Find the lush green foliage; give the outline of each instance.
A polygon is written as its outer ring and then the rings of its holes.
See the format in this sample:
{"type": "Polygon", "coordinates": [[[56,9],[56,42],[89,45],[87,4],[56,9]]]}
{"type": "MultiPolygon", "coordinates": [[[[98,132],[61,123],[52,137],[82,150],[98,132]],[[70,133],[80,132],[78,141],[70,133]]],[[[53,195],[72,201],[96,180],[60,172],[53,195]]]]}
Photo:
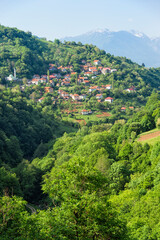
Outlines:
{"type": "MultiPolygon", "coordinates": [[[[160,184],[160,142],[152,145],[138,143],[136,138],[139,134],[159,127],[160,111],[160,99],[158,90],[160,77],[160,69],[147,69],[134,63],[127,59],[113,56],[91,45],[85,45],[68,42],[63,44],[58,40],[49,43],[44,39],[39,39],[21,31],[0,26],[0,76],[3,84],[4,77],[16,67],[19,77],[29,77],[36,73],[43,74],[47,71],[50,62],[65,66],[71,64],[76,74],[71,80],[71,88],[62,87],[70,93],[85,93],[84,88],[76,83],[77,79],[77,74],[81,74],[81,68],[82,60],[92,62],[96,59],[100,59],[103,65],[119,69],[117,71],[107,75],[99,75],[96,80],[89,79],[94,84],[111,84],[115,87],[109,92],[103,92],[104,97],[110,96],[116,98],[111,107],[109,103],[97,103],[95,96],[97,92],[90,94],[87,101],[83,101],[83,105],[96,111],[106,109],[113,113],[111,118],[97,121],[90,117],[86,125],[62,120],[64,110],[69,109],[73,111],[74,107],[71,101],[64,102],[62,98],[57,97],[57,86],[53,94],[45,93],[43,84],[27,86],[22,92],[20,85],[15,86],[8,82],[8,87],[0,86],[0,239],[31,240],[40,239],[65,239],[102,239],[153,240],[160,239],[160,196],[159,192],[160,184]],[[128,107],[132,105],[136,108],[134,113],[129,110],[121,113],[120,106],[125,103],[128,107]],[[134,85],[137,89],[137,93],[127,93],[123,90],[134,85]],[[41,103],[36,101],[43,95],[46,99],[41,103]],[[53,104],[53,98],[57,98],[58,102],[53,104]]],[[[71,119],[75,121],[76,116],[71,115],[71,119]]]]}
{"type": "Polygon", "coordinates": [[[53,168],[50,174],[45,177],[45,183],[43,186],[44,191],[49,194],[52,200],[54,205],[54,210],[56,215],[56,219],[61,219],[61,225],[62,229],[61,234],[65,236],[70,239],[125,239],[125,229],[122,222],[119,220],[118,216],[112,207],[107,200],[108,184],[107,178],[99,171],[95,168],[92,162],[88,161],[88,162],[82,158],[75,158],[66,163],[63,164],[59,167],[53,168]]]}
{"type": "Polygon", "coordinates": [[[41,156],[45,153],[48,148],[45,144],[57,137],[61,135],[65,131],[67,131],[67,128],[64,128],[64,124],[70,126],[66,123],[59,123],[58,119],[55,119],[54,112],[50,113],[49,111],[47,112],[42,108],[37,108],[32,102],[28,102],[24,94],[19,91],[13,93],[13,90],[8,89],[0,92],[0,163],[5,163],[13,167],[17,166],[17,164],[21,162],[23,157],[30,159],[35,152],[35,156],[41,156]]]}

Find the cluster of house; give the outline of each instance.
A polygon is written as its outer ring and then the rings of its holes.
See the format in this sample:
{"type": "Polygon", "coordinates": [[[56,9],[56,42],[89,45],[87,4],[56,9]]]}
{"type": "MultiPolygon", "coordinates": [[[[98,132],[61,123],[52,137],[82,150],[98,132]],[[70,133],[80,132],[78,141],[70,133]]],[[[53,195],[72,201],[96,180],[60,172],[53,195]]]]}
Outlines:
{"type": "MultiPolygon", "coordinates": [[[[71,98],[72,100],[79,101],[83,100],[87,98],[87,95],[85,94],[79,94],[81,95],[74,93],[76,94],[69,94],[69,93],[64,91],[60,89],[58,91],[59,96],[66,100],[67,100],[71,98]]],[[[88,92],[90,93],[94,91],[96,91],[100,92],[106,89],[110,89],[109,90],[113,87],[110,85],[102,85],[102,87],[96,86],[94,86],[90,87],[88,92]]],[[[96,96],[95,96],[99,103],[103,98],[103,97],[102,93],[98,93],[100,94],[96,94],[96,96]]],[[[104,99],[104,101],[112,103],[113,102],[113,98],[109,97],[108,97],[104,99]]]]}
{"type": "Polygon", "coordinates": [[[40,83],[49,83],[53,85],[54,87],[54,80],[52,80],[56,77],[54,76],[49,76],[49,79],[47,75],[43,75],[41,76],[37,74],[35,74],[32,79],[32,80],[27,83],[32,84],[38,85],[40,83]]]}
{"type": "Polygon", "coordinates": [[[117,69],[113,69],[106,67],[102,67],[101,65],[101,61],[99,60],[94,60],[93,62],[93,66],[91,63],[87,63],[84,61],[83,60],[84,65],[82,65],[82,68],[84,75],[86,77],[82,78],[78,78],[78,82],[82,82],[86,84],[88,84],[87,78],[84,78],[90,76],[92,76],[92,79],[96,78],[96,75],[100,74],[104,74],[104,75],[108,73],[111,73],[117,71],[117,69]]]}
{"type": "MultiPolygon", "coordinates": [[[[71,82],[72,76],[76,75],[76,78],[77,84],[83,84],[86,86],[90,86],[89,89],[88,92],[91,93],[95,91],[99,92],[95,96],[98,102],[101,102],[103,98],[102,94],[104,90],[111,90],[113,85],[109,84],[100,86],[91,86],[90,85],[90,80],[87,78],[91,76],[92,79],[96,78],[98,74],[104,74],[111,73],[117,71],[117,69],[112,69],[108,67],[103,67],[100,60],[94,60],[92,64],[89,62],[84,61],[86,60],[82,60],[81,70],[82,76],[75,72],[73,66],[66,66],[68,67],[58,66],[58,67],[54,64],[49,64],[49,70],[48,75],[43,75],[41,76],[37,74],[34,75],[32,79],[28,81],[28,85],[37,85],[40,83],[46,84],[48,83],[50,85],[45,87],[45,93],[53,93],[53,87],[70,86],[71,82]]],[[[71,99],[74,101],[78,101],[85,100],[87,97],[87,93],[85,94],[70,94],[60,89],[58,91],[59,96],[65,100],[71,99]]],[[[11,81],[18,79],[16,77],[16,69],[14,69],[14,76],[9,75],[9,77],[5,79],[11,81]]],[[[82,110],[81,114],[86,115],[93,113],[91,112],[93,111],[89,110],[83,109],[85,110],[82,110]]],[[[112,97],[108,97],[103,100],[106,102],[112,103],[114,99],[112,97]]],[[[135,88],[133,87],[131,88],[126,89],[127,92],[134,92],[135,88]]],[[[44,96],[37,100],[39,101],[37,102],[41,102],[44,100],[44,96]]],[[[122,107],[121,111],[125,111],[125,107],[122,107]]]]}
{"type": "MultiPolygon", "coordinates": [[[[121,107],[121,111],[124,112],[125,112],[127,108],[125,107],[121,107]]],[[[134,110],[134,108],[135,107],[132,106],[128,107],[130,110],[134,110]]]]}
{"type": "MultiPolygon", "coordinates": [[[[78,75],[77,72],[73,72],[73,65],[65,67],[61,66],[58,67],[54,64],[50,64],[49,67],[50,73],[52,70],[52,74],[48,75],[42,75],[41,77],[38,75],[34,75],[33,79],[31,81],[32,84],[45,83],[49,82],[52,87],[45,87],[45,92],[48,93],[53,93],[53,86],[55,86],[55,81],[57,87],[64,86],[70,86],[72,76],[76,75],[78,85],[79,84],[83,84],[89,87],[90,83],[89,78],[87,77],[92,76],[93,80],[98,74],[102,74],[111,73],[117,71],[116,69],[112,69],[107,67],[102,67],[101,64],[100,60],[94,60],[93,64],[89,63],[87,63],[84,59],[82,62],[81,69],[82,67],[83,76],[78,75]]],[[[112,103],[114,99],[112,97],[108,97],[104,99],[103,100],[103,95],[102,94],[104,90],[109,90],[113,89],[111,84],[106,84],[108,85],[96,86],[90,86],[88,90],[89,93],[96,91],[98,92],[95,97],[96,97],[97,101],[100,102],[104,100],[104,102],[112,103]]],[[[85,94],[76,94],[78,93],[70,94],[63,90],[59,89],[58,91],[59,97],[64,99],[65,101],[71,99],[74,101],[78,101],[85,100],[87,97],[87,93],[85,94]]],[[[83,109],[81,112],[82,115],[87,115],[92,113],[92,111],[90,110],[83,109]]],[[[124,89],[128,92],[133,92],[135,91],[135,87],[131,87],[133,88],[124,89]]],[[[123,107],[122,106],[121,111],[125,112],[127,108],[123,107]]],[[[41,102],[44,100],[44,96],[37,101],[41,102]]]]}
{"type": "Polygon", "coordinates": [[[62,97],[62,98],[68,100],[66,99],[72,98],[72,99],[77,101],[86,99],[87,95],[85,94],[77,95],[79,94],[70,94],[60,89],[58,91],[59,96],[62,97]]]}
{"type": "Polygon", "coordinates": [[[92,76],[92,79],[96,78],[97,75],[102,74],[111,73],[117,71],[116,69],[113,69],[100,66],[101,64],[100,60],[94,60],[93,64],[92,65],[89,61],[87,64],[85,60],[82,60],[82,64],[81,66],[82,72],[84,76],[78,76],[77,72],[74,72],[72,64],[71,66],[64,67],[62,66],[57,67],[55,64],[49,64],[49,71],[55,72],[59,72],[57,73],[53,73],[48,76],[46,75],[41,76],[41,77],[38,75],[34,75],[33,79],[31,80],[31,84],[45,83],[47,82],[54,83],[54,80],[58,80],[57,85],[58,87],[63,86],[69,86],[71,82],[71,78],[73,75],[77,75],[77,83],[80,84],[82,83],[88,86],[90,83],[90,81],[88,79],[89,76],[92,76]]]}
{"type": "Polygon", "coordinates": [[[84,75],[87,75],[88,76],[92,74],[96,75],[100,73],[104,74],[109,73],[111,73],[117,71],[116,69],[112,69],[107,67],[108,68],[100,66],[101,65],[101,61],[99,60],[94,60],[93,64],[95,65],[93,67],[91,63],[87,63],[84,65],[82,67],[84,71],[84,75]]]}
{"type": "MultiPolygon", "coordinates": [[[[88,63],[87,64],[85,60],[82,60],[82,65],[81,65],[83,76],[78,75],[78,73],[73,71],[73,65],[65,67],[61,66],[58,67],[54,64],[49,64],[49,72],[52,74],[39,76],[40,75],[34,75],[32,79],[29,83],[29,84],[33,84],[37,85],[40,83],[49,83],[51,87],[45,87],[45,92],[48,93],[53,93],[53,86],[57,86],[58,88],[62,86],[70,86],[72,76],[76,75],[78,84],[84,84],[85,86],[89,86],[90,82],[88,78],[90,75],[94,79],[98,74],[102,74],[111,73],[118,70],[104,67],[101,66],[101,61],[99,60],[94,60],[93,63],[94,64],[88,63]]],[[[59,96],[65,100],[71,99],[75,101],[79,101],[84,100],[87,98],[87,94],[79,94],[81,95],[74,93],[75,94],[70,94],[60,89],[58,91],[59,96]]],[[[91,93],[96,90],[99,94],[96,95],[96,99],[100,102],[103,99],[102,92],[106,89],[110,90],[113,87],[109,84],[107,85],[102,85],[101,87],[97,86],[90,86],[88,91],[91,93]]],[[[109,97],[104,99],[104,101],[112,103],[113,102],[113,98],[109,97]]],[[[92,112],[87,110],[83,112],[81,113],[83,114],[89,114],[92,112]]],[[[39,102],[43,102],[44,98],[43,96],[42,98],[38,99],[39,102]]]]}

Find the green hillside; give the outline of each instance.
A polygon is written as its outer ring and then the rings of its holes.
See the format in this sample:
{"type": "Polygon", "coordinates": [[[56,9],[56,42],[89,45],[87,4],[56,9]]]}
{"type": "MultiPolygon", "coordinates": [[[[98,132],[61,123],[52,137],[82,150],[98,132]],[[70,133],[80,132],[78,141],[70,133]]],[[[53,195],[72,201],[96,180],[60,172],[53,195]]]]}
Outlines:
{"type": "Polygon", "coordinates": [[[158,88],[160,69],[147,69],[135,63],[131,62],[131,60],[121,57],[115,57],[104,51],[99,49],[95,46],[86,44],[84,46],[80,43],[76,44],[75,42],[65,42],[63,45],[58,39],[53,42],[44,40],[34,36],[29,32],[26,33],[15,28],[10,28],[0,25],[0,57],[1,61],[0,68],[0,74],[1,78],[13,72],[13,67],[16,67],[17,71],[18,78],[27,77],[31,77],[35,74],[46,74],[49,67],[48,66],[49,63],[55,63],[60,66],[61,65],[67,66],[73,64],[73,69],[79,73],[82,60],[91,61],[98,59],[102,61],[102,65],[118,69],[120,72],[115,73],[114,79],[115,86],[119,86],[123,85],[127,87],[128,83],[131,87],[134,84],[139,86],[142,88],[145,86],[158,88]]]}
{"type": "Polygon", "coordinates": [[[96,240],[160,240],[160,145],[159,141],[142,143],[137,141],[137,137],[158,131],[160,126],[160,96],[159,91],[160,69],[148,69],[121,57],[115,57],[91,45],[72,42],[67,42],[63,44],[58,40],[50,42],[19,30],[0,26],[0,130],[0,239],[54,240],[96,240]],[[15,67],[17,72],[17,80],[10,80],[6,78],[12,73],[15,67]]]}
{"type": "MultiPolygon", "coordinates": [[[[112,86],[111,91],[102,91],[103,97],[102,103],[98,103],[96,99],[96,94],[100,94],[99,90],[93,92],[89,96],[87,93],[87,103],[83,104],[82,108],[79,108],[79,112],[85,108],[93,110],[93,112],[97,111],[96,115],[102,114],[108,108],[111,115],[113,115],[113,119],[118,118],[128,119],[132,113],[131,106],[136,110],[134,111],[139,111],[139,108],[145,105],[153,90],[158,91],[159,89],[160,75],[160,69],[149,69],[132,62],[128,59],[121,57],[115,57],[104,51],[99,49],[95,46],[86,44],[85,46],[80,43],[70,42],[61,43],[58,39],[53,42],[33,36],[30,32],[26,33],[17,29],[0,26],[0,57],[1,61],[0,66],[0,82],[5,83],[5,77],[6,77],[13,73],[14,68],[16,68],[17,77],[21,80],[26,79],[31,80],[35,74],[41,76],[48,74],[53,75],[52,73],[60,74],[60,76],[53,80],[56,86],[54,87],[55,93],[60,89],[71,94],[83,94],[89,91],[89,87],[97,86],[100,88],[107,84],[112,86]],[[86,72],[84,67],[86,65],[97,68],[98,73],[95,77],[91,71],[89,76],[87,76],[88,85],[84,82],[80,83],[79,78],[81,77],[85,77],[86,72]],[[68,87],[62,82],[68,73],[70,76],[70,84],[68,87]],[[112,97],[114,100],[112,105],[103,104],[105,98],[112,97]],[[103,74],[101,71],[99,67],[111,69],[114,72],[103,74]],[[95,66],[94,61],[98,59],[101,62],[100,66],[95,66]],[[55,70],[53,71],[49,70],[51,64],[55,66],[55,70]],[[66,72],[62,71],[66,67],[66,72]],[[76,75],[71,75],[73,71],[76,75]],[[125,106],[125,111],[121,110],[125,106]]],[[[64,110],[74,109],[71,103],[60,105],[61,114],[64,108],[64,110]]],[[[38,98],[37,91],[33,92],[33,87],[27,91],[34,94],[38,98]]],[[[52,86],[50,83],[48,86],[52,86]]]]}

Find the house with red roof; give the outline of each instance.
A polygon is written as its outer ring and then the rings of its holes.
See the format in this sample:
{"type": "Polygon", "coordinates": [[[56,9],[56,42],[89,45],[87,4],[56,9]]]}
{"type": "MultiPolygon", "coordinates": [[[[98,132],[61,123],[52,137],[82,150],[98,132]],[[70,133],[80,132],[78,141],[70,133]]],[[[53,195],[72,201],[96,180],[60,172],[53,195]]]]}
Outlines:
{"type": "Polygon", "coordinates": [[[49,80],[49,82],[53,87],[55,84],[55,82],[53,80],[49,80]]]}
{"type": "Polygon", "coordinates": [[[127,89],[125,90],[130,93],[135,92],[135,87],[132,87],[127,89]]]}
{"type": "Polygon", "coordinates": [[[105,102],[113,103],[111,102],[113,102],[113,98],[109,97],[107,97],[106,99],[105,97],[105,102]]]}
{"type": "Polygon", "coordinates": [[[33,78],[31,81],[32,84],[38,85],[39,82],[40,84],[40,78],[33,78]]]}
{"type": "Polygon", "coordinates": [[[69,97],[69,93],[62,91],[64,90],[59,89],[58,92],[58,94],[62,97],[69,97]]]}
{"type": "Polygon", "coordinates": [[[82,115],[87,115],[92,113],[92,111],[90,110],[83,109],[81,112],[82,115]]]}
{"type": "Polygon", "coordinates": [[[76,75],[78,73],[76,72],[71,72],[71,75],[76,75]]]}
{"type": "Polygon", "coordinates": [[[70,85],[70,81],[63,81],[62,84],[62,86],[69,86],[70,85]]]}
{"type": "Polygon", "coordinates": [[[49,75],[49,79],[55,79],[57,77],[53,74],[51,75],[49,75]]]}
{"type": "Polygon", "coordinates": [[[61,95],[60,93],[61,97],[69,97],[69,93],[63,91],[62,93],[61,91],[61,95]]]}
{"type": "Polygon", "coordinates": [[[57,83],[56,86],[59,87],[61,86],[61,83],[57,83]]]}
{"type": "Polygon", "coordinates": [[[104,67],[100,66],[98,68],[101,72],[103,68],[104,67]]]}
{"type": "Polygon", "coordinates": [[[80,95],[79,96],[79,100],[83,100],[86,99],[87,95],[86,94],[82,94],[80,95]]]}
{"type": "Polygon", "coordinates": [[[121,111],[125,112],[126,111],[126,107],[121,107],[121,111]]]}
{"type": "Polygon", "coordinates": [[[58,68],[54,65],[56,64],[49,64],[49,69],[50,71],[54,71],[58,68]]]}
{"type": "Polygon", "coordinates": [[[85,80],[81,77],[79,77],[77,81],[79,84],[83,82],[85,80]]]}
{"type": "Polygon", "coordinates": [[[59,89],[58,92],[58,94],[60,94],[64,91],[60,89],[59,89]]]}
{"type": "Polygon", "coordinates": [[[103,96],[102,94],[97,94],[96,97],[96,99],[100,100],[101,98],[102,100],[103,96]]]}
{"type": "Polygon", "coordinates": [[[63,73],[67,72],[67,68],[66,67],[62,67],[61,70],[63,73]]]}
{"type": "Polygon", "coordinates": [[[84,76],[91,76],[92,74],[92,72],[86,72],[85,71],[84,76]]]}
{"type": "Polygon", "coordinates": [[[64,96],[63,99],[65,100],[69,100],[69,97],[68,96],[64,96]]]}
{"type": "Polygon", "coordinates": [[[40,78],[40,82],[42,83],[46,83],[47,81],[47,79],[45,78],[40,78]]]}
{"type": "Polygon", "coordinates": [[[77,94],[72,94],[70,95],[73,100],[79,100],[79,95],[77,94]]]}
{"type": "Polygon", "coordinates": [[[85,70],[83,71],[88,71],[89,67],[88,65],[85,65],[81,67],[85,70]]]}
{"type": "Polygon", "coordinates": [[[94,65],[100,65],[101,64],[100,60],[94,60],[94,65]]]}
{"type": "Polygon", "coordinates": [[[53,93],[53,88],[51,87],[45,87],[45,92],[48,93],[53,93]]]}
{"type": "Polygon", "coordinates": [[[99,72],[97,70],[97,67],[91,67],[93,66],[89,67],[89,71],[93,72],[95,71],[99,72]]]}
{"type": "Polygon", "coordinates": [[[44,99],[44,97],[40,97],[42,98],[38,99],[38,103],[39,101],[41,103],[44,99]]]}
{"type": "Polygon", "coordinates": [[[106,85],[105,84],[105,88],[109,90],[112,89],[112,85],[110,84],[106,85]]]}
{"type": "Polygon", "coordinates": [[[87,86],[90,84],[89,80],[84,80],[83,83],[87,86]]]}
{"type": "Polygon", "coordinates": [[[92,91],[100,90],[100,87],[98,86],[92,86],[89,88],[89,92],[94,92],[92,91]]]}
{"type": "Polygon", "coordinates": [[[100,71],[105,75],[106,73],[110,73],[111,72],[111,68],[104,68],[100,71]]]}
{"type": "Polygon", "coordinates": [[[63,77],[66,79],[70,80],[70,74],[67,74],[63,77]]]}
{"type": "Polygon", "coordinates": [[[98,75],[98,70],[94,70],[91,72],[95,75],[98,75]]]}
{"type": "Polygon", "coordinates": [[[60,70],[64,67],[62,66],[57,67],[58,70],[60,70]]]}

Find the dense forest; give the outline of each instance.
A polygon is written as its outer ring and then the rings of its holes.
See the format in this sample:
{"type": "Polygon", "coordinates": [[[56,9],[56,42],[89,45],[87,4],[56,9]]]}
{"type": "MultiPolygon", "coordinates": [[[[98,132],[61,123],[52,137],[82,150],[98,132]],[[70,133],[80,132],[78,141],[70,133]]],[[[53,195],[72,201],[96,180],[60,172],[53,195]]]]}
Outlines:
{"type": "MultiPolygon", "coordinates": [[[[57,39],[53,42],[33,36],[30,32],[26,33],[16,29],[0,26],[0,148],[0,239],[28,240],[47,239],[91,239],[156,240],[160,239],[160,154],[160,142],[140,142],[138,136],[149,131],[160,131],[160,98],[159,91],[160,69],[149,69],[132,62],[128,59],[120,57],[115,57],[97,48],[96,46],[72,42],[62,43],[57,39]],[[114,98],[113,104],[109,104],[102,101],[97,103],[96,96],[97,92],[89,95],[87,100],[75,104],[79,105],[82,103],[85,108],[91,108],[93,112],[103,111],[107,110],[112,116],[101,119],[85,117],[85,125],[76,121],[80,116],[73,114],[67,118],[65,110],[73,110],[73,101],[58,97],[58,90],[68,91],[71,95],[75,92],[79,94],[88,92],[89,85],[85,88],[77,84],[78,75],[83,76],[82,70],[83,62],[92,63],[95,59],[99,59],[103,67],[107,66],[117,71],[106,75],[100,74],[95,78],[89,77],[90,85],[111,84],[113,90],[103,92],[104,98],[110,96],[114,98]],[[51,87],[50,83],[34,85],[27,85],[27,80],[37,74],[60,74],[61,78],[54,80],[56,84],[52,85],[53,93],[45,93],[45,87],[51,87]],[[75,75],[71,77],[71,84],[69,88],[65,86],[58,87],[65,76],[58,67],[72,65],[75,75]],[[19,80],[15,82],[9,82],[4,78],[12,72],[15,67],[19,80]],[[123,90],[134,85],[136,90],[131,95],[123,90]],[[135,110],[121,111],[120,106],[124,106],[133,106],[135,110]],[[56,66],[56,70],[48,71],[51,63],[56,66]],[[40,102],[42,95],[45,100],[40,102]]],[[[70,74],[69,69],[66,74],[70,74]]]]}

